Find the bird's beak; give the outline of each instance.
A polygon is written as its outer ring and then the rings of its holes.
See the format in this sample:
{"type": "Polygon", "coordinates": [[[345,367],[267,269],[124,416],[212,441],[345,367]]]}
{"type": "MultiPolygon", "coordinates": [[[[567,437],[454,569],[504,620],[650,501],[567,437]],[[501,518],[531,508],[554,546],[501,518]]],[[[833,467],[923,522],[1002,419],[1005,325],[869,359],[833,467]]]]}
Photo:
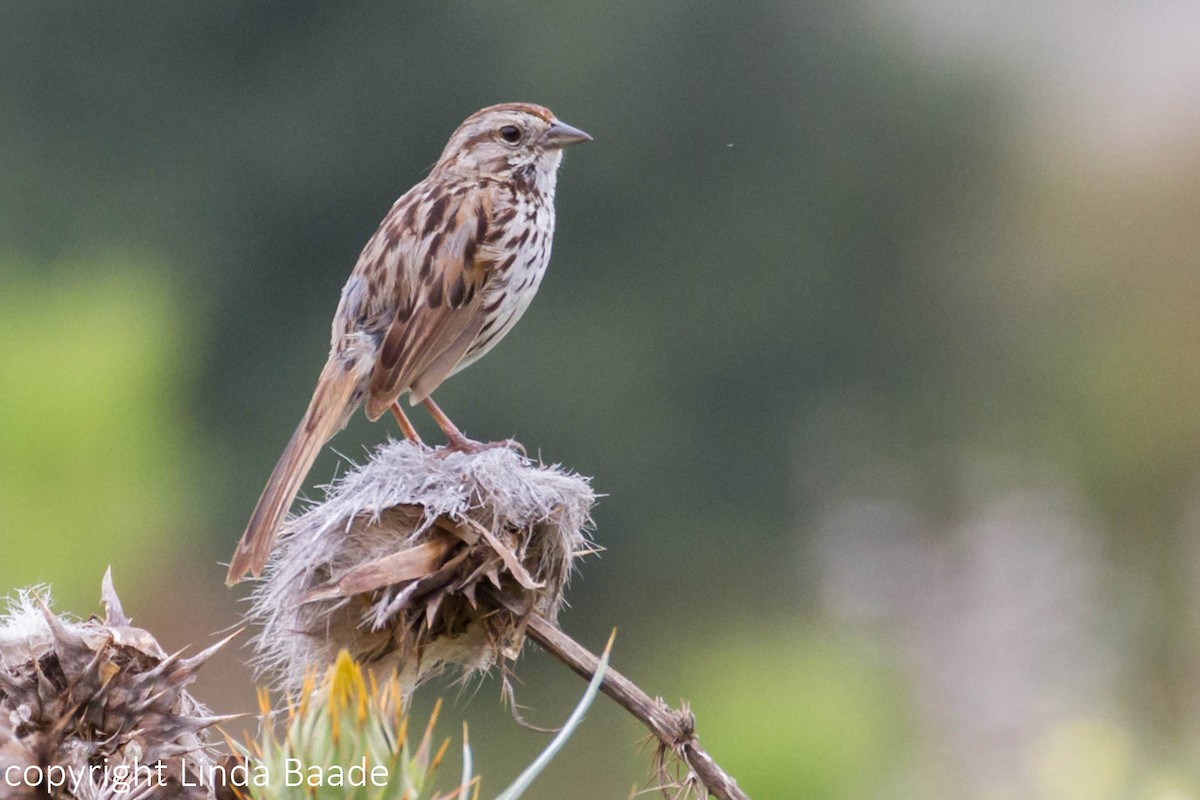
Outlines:
{"type": "Polygon", "coordinates": [[[574,144],[592,141],[592,137],[583,131],[559,121],[555,120],[542,138],[543,145],[550,148],[562,148],[574,144]]]}

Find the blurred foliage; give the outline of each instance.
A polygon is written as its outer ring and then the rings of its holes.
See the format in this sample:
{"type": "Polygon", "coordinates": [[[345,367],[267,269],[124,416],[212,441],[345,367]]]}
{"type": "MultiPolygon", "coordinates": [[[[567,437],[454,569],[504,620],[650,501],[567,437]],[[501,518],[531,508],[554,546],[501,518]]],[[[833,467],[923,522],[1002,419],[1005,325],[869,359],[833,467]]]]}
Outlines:
{"type": "Polygon", "coordinates": [[[703,744],[753,798],[781,798],[795,796],[848,799],[868,796],[900,763],[894,742],[903,738],[902,697],[894,680],[884,670],[866,665],[861,653],[820,631],[746,626],[718,648],[696,652],[681,678],[698,700],[692,707],[703,744]]]}
{"type": "Polygon", "coordinates": [[[198,491],[187,484],[188,470],[196,461],[195,442],[181,404],[183,383],[190,375],[184,311],[165,274],[136,259],[112,257],[89,262],[43,266],[4,260],[0,272],[0,385],[7,388],[0,396],[0,527],[4,534],[4,558],[0,559],[0,586],[15,587],[41,582],[53,583],[64,602],[80,603],[97,570],[111,562],[122,575],[147,577],[143,570],[159,561],[191,526],[183,518],[198,491]]]}
{"type": "Polygon", "coordinates": [[[1082,719],[1067,721],[1051,731],[1039,745],[1033,768],[1042,796],[1050,800],[1104,800],[1121,796],[1129,782],[1132,758],[1132,748],[1126,730],[1099,721],[1082,719]]]}

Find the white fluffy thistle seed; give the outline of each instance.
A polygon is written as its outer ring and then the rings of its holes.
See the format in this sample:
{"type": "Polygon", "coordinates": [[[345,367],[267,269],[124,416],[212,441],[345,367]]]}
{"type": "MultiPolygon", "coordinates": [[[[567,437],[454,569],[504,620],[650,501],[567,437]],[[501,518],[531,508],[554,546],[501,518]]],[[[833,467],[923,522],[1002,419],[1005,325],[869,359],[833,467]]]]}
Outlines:
{"type": "Polygon", "coordinates": [[[375,449],[368,460],[327,487],[324,500],[285,522],[264,576],[255,588],[247,621],[257,626],[257,666],[274,677],[277,688],[297,691],[313,668],[325,668],[345,649],[359,662],[375,670],[397,670],[408,688],[451,665],[469,674],[488,669],[499,660],[513,660],[520,652],[528,616],[535,613],[553,621],[563,604],[563,593],[575,557],[594,550],[586,534],[596,497],[587,479],[559,468],[538,465],[508,449],[494,448],[475,453],[445,453],[398,440],[375,449]]]}

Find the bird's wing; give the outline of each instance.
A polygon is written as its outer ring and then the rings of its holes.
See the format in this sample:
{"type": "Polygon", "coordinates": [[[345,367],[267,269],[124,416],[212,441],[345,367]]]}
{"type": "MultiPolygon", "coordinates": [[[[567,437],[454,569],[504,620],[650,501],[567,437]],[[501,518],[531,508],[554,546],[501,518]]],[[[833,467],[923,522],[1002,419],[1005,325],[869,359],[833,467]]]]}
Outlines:
{"type": "Polygon", "coordinates": [[[454,369],[482,328],[487,317],[482,304],[483,288],[495,263],[484,246],[487,237],[492,205],[487,191],[479,187],[459,193],[447,190],[429,199],[413,199],[419,204],[413,213],[398,208],[405,223],[391,252],[380,257],[398,257],[394,312],[381,338],[369,384],[366,412],[369,418],[376,419],[406,390],[412,390],[414,403],[425,398],[454,369]]]}

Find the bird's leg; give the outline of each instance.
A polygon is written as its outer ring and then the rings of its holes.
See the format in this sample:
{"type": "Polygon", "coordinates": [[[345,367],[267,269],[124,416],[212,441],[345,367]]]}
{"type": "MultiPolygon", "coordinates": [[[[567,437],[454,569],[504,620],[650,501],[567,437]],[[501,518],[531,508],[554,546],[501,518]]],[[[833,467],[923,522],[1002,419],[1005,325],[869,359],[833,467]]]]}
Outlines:
{"type": "Polygon", "coordinates": [[[483,443],[471,439],[461,432],[457,427],[431,398],[427,397],[422,402],[449,441],[446,451],[451,452],[455,451],[469,453],[476,453],[486,449],[497,447],[503,447],[519,450],[523,456],[526,452],[524,446],[514,440],[510,439],[499,442],[483,443]]]}
{"type": "Polygon", "coordinates": [[[472,452],[479,449],[480,443],[474,441],[465,436],[433,400],[432,397],[427,397],[422,402],[433,418],[435,422],[446,436],[452,449],[467,452],[472,452]]]}
{"type": "Polygon", "coordinates": [[[415,428],[405,414],[397,400],[392,403],[390,409],[398,424],[405,438],[409,441],[417,445],[422,445],[423,442],[415,428]]]}

